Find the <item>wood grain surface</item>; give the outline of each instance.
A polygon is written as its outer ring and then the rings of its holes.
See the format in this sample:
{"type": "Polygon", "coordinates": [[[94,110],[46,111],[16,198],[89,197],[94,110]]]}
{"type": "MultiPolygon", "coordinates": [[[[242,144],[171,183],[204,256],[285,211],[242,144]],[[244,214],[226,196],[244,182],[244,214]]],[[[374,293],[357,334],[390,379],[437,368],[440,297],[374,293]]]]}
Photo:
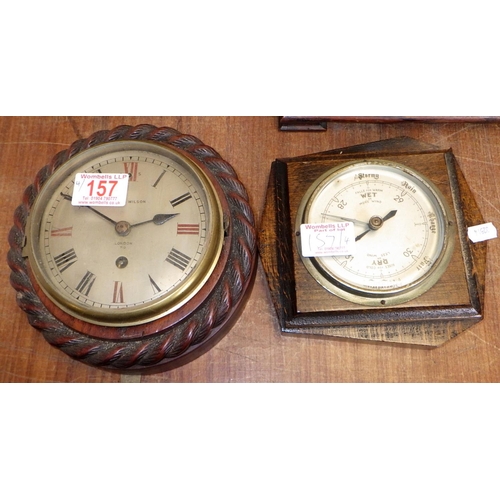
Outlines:
{"type": "Polygon", "coordinates": [[[486,251],[487,242],[471,244],[464,228],[485,223],[465,181],[458,183],[456,179],[462,178],[450,149],[439,151],[435,148],[411,138],[398,138],[304,156],[299,159],[279,159],[273,163],[260,230],[260,258],[269,283],[271,297],[275,305],[282,330],[288,334],[312,334],[363,340],[372,340],[438,347],[482,319],[482,302],[485,277],[486,251]],[[312,183],[336,166],[369,157],[394,161],[416,169],[439,187],[449,206],[453,206],[453,191],[460,202],[455,205],[454,226],[461,226],[454,237],[455,247],[450,263],[437,283],[425,293],[406,302],[383,308],[351,303],[328,292],[316,282],[297,249],[298,215],[305,195],[311,188],[312,183]],[[474,256],[474,262],[465,266],[474,256]]]}
{"type": "Polygon", "coordinates": [[[0,382],[384,382],[500,382],[500,344],[498,303],[500,296],[500,253],[497,240],[489,241],[486,274],[485,320],[435,350],[332,339],[289,338],[281,335],[262,268],[259,263],[253,288],[241,316],[224,338],[208,352],[184,366],[158,374],[137,376],[124,376],[89,367],[68,357],[49,345],[37,331],[30,327],[24,314],[16,305],[15,294],[9,283],[10,270],[7,265],[8,237],[15,208],[20,204],[25,187],[32,183],[35,175],[54,155],[77,139],[86,137],[98,130],[125,124],[150,123],[157,126],[171,126],[187,134],[193,134],[217,150],[235,169],[247,189],[257,222],[261,219],[271,162],[276,158],[291,157],[405,135],[444,148],[452,148],[485,220],[500,228],[500,126],[496,123],[439,123],[402,122],[398,123],[329,123],[325,132],[285,132],[279,130],[277,117],[2,117],[0,123],[0,197],[3,215],[0,232],[4,265],[0,267],[0,382]]]}

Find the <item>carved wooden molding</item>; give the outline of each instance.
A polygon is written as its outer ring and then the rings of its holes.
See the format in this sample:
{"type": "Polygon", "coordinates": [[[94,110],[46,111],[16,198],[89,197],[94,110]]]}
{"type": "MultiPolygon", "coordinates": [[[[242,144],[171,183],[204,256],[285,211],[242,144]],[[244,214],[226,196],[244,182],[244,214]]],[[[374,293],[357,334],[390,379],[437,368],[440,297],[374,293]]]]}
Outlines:
{"type": "Polygon", "coordinates": [[[151,125],[128,126],[124,125],[111,130],[98,131],[86,139],[76,141],[66,150],[55,155],[51,162],[39,171],[33,184],[24,191],[23,203],[15,210],[14,223],[9,235],[10,250],[8,254],[8,262],[11,269],[11,283],[17,293],[17,304],[27,315],[31,325],[41,331],[47,341],[73,358],[93,366],[121,370],[136,370],[167,363],[190,354],[215,337],[237,310],[251,281],[256,259],[256,235],[253,215],[245,188],[238,179],[234,170],[216,151],[193,136],[183,134],[172,128],[157,128],[151,125]],[[56,318],[41,301],[32,282],[27,262],[22,255],[27,217],[37,195],[45,182],[56,169],[77,153],[99,144],[118,140],[143,140],[154,141],[171,146],[195,158],[211,172],[219,184],[230,208],[231,219],[228,226],[229,244],[228,257],[221,276],[207,300],[196,311],[174,325],[148,337],[123,340],[114,340],[87,335],[68,327],[56,318]]]}

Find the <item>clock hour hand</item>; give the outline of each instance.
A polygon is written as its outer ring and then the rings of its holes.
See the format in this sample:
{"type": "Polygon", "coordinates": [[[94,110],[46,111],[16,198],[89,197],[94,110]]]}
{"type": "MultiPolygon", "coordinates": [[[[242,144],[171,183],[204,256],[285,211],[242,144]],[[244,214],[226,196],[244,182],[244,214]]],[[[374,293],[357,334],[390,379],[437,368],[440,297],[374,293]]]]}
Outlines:
{"type": "MultiPolygon", "coordinates": [[[[90,206],[82,206],[82,208],[86,208],[90,210],[95,213],[102,218],[115,225],[118,224],[114,220],[98,211],[92,207],[90,206]]],[[[65,194],[61,192],[61,196],[65,199],[71,202],[72,200],[72,196],[65,194]]]]}
{"type": "Polygon", "coordinates": [[[355,241],[358,241],[368,233],[373,230],[377,230],[381,228],[384,222],[390,219],[396,215],[397,210],[391,210],[385,217],[381,218],[379,216],[375,216],[371,217],[368,223],[369,229],[359,235],[355,239],[355,241]]]}
{"type": "Polygon", "coordinates": [[[175,214],[156,214],[152,219],[137,223],[130,226],[131,228],[134,227],[148,223],[152,222],[156,225],[161,225],[168,221],[169,220],[180,214],[176,213],[173,213],[175,214]]]}

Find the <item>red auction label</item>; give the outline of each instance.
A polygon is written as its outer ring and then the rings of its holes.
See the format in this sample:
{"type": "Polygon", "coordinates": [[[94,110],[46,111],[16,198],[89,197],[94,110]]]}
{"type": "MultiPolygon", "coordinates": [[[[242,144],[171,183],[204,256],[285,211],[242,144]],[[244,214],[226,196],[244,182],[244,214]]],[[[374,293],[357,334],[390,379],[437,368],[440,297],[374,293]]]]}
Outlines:
{"type": "Polygon", "coordinates": [[[102,173],[78,173],[75,177],[74,187],[72,199],[72,205],[77,206],[125,206],[127,200],[127,196],[129,177],[128,173],[112,173],[108,174],[102,173]]]}

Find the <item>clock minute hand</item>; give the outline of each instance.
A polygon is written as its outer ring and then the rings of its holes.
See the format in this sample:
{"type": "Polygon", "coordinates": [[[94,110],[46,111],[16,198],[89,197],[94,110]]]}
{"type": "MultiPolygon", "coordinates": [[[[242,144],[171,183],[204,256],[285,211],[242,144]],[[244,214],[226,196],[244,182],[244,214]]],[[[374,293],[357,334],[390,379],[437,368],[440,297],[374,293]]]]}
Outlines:
{"type": "Polygon", "coordinates": [[[382,226],[384,222],[390,219],[396,215],[397,210],[391,210],[385,217],[381,218],[377,216],[372,217],[368,223],[369,229],[362,233],[358,235],[355,239],[355,241],[358,241],[368,233],[374,230],[378,230],[382,226]]]}
{"type": "Polygon", "coordinates": [[[177,213],[173,213],[175,214],[156,214],[152,219],[133,224],[129,227],[134,227],[148,223],[152,222],[156,225],[161,225],[168,221],[169,220],[180,214],[177,213]]]}
{"type": "MultiPolygon", "coordinates": [[[[91,206],[81,206],[82,208],[86,208],[90,210],[95,213],[102,218],[115,225],[118,224],[114,220],[98,211],[91,206]]],[[[72,196],[65,194],[61,192],[60,194],[64,197],[63,198],[71,202],[72,200],[72,196]]]]}

